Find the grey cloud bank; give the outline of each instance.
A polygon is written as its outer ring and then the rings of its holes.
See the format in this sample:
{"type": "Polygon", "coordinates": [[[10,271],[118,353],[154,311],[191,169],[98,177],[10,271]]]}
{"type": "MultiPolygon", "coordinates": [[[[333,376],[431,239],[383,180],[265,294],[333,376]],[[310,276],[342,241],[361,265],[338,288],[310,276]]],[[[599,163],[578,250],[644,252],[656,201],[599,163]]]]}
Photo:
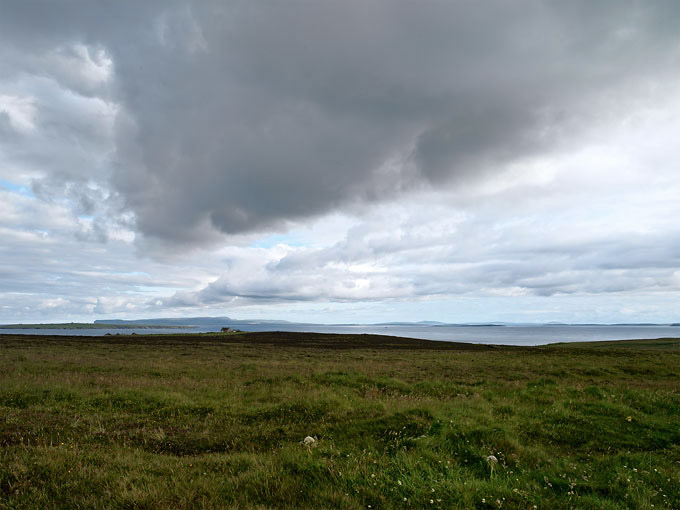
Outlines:
{"type": "MultiPolygon", "coordinates": [[[[680,9],[675,2],[429,2],[294,2],[263,4],[248,2],[123,2],[100,4],[69,2],[5,2],[2,31],[8,52],[32,52],[31,64],[22,70],[19,57],[11,59],[18,72],[48,73],[65,87],[86,96],[98,95],[98,81],[108,64],[115,71],[105,99],[117,105],[116,135],[109,171],[97,172],[135,215],[137,229],[144,235],[170,241],[198,242],[212,227],[228,234],[285,226],[287,221],[318,215],[353,203],[391,197],[406,190],[498,172],[509,163],[570,141],[572,134],[601,114],[600,109],[624,106],[628,89],[661,78],[677,66],[679,35],[668,20],[678,19],[680,9]],[[71,71],[72,44],[87,45],[95,76],[79,76],[71,71]]],[[[91,168],[64,156],[63,168],[53,167],[49,177],[71,183],[93,178],[91,168]]],[[[88,126],[70,125],[81,140],[88,126]]]]}
{"type": "MultiPolygon", "coordinates": [[[[372,303],[389,311],[390,303],[439,299],[584,295],[655,296],[664,304],[678,291],[680,251],[676,226],[679,158],[675,155],[680,81],[680,4],[673,1],[466,1],[224,2],[212,1],[24,2],[0,0],[0,192],[4,244],[0,249],[0,318],[30,316],[38,310],[72,314],[163,314],[164,308],[191,314],[193,308],[279,307],[317,303],[372,303]],[[276,231],[281,245],[258,246],[258,240],[276,231]],[[304,232],[300,246],[293,242],[294,232],[304,232]]],[[[433,318],[449,320],[442,304],[433,318]]]]}

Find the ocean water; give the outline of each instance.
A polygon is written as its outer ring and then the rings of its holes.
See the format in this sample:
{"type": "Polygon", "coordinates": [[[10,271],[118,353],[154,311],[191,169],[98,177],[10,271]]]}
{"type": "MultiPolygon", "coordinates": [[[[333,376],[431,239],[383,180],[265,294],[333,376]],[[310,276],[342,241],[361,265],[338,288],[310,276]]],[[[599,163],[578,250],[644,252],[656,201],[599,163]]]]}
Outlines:
{"type": "MultiPolygon", "coordinates": [[[[633,339],[650,339],[668,337],[680,337],[680,327],[666,326],[644,326],[622,325],[613,326],[549,325],[525,326],[471,326],[407,325],[323,325],[273,324],[236,324],[231,327],[246,331],[289,331],[330,333],[377,334],[446,341],[524,346],[533,346],[559,342],[580,342],[633,339]]],[[[0,334],[29,334],[102,336],[108,333],[113,335],[154,334],[198,333],[219,331],[220,327],[192,327],[188,328],[93,329],[76,329],[72,330],[56,329],[0,329],[0,334]]]]}

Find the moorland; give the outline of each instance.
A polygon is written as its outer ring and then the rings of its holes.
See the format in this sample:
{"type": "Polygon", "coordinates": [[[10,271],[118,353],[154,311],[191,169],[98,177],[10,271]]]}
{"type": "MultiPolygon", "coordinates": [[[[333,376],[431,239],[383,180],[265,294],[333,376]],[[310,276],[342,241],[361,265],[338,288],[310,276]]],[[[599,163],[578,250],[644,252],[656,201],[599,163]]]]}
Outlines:
{"type": "Polygon", "coordinates": [[[0,508],[332,508],[355,509],[400,508],[555,509],[680,508],[680,340],[670,339],[529,347],[488,346],[365,335],[324,335],[309,333],[220,333],[91,337],[35,335],[0,335],[0,508]]]}

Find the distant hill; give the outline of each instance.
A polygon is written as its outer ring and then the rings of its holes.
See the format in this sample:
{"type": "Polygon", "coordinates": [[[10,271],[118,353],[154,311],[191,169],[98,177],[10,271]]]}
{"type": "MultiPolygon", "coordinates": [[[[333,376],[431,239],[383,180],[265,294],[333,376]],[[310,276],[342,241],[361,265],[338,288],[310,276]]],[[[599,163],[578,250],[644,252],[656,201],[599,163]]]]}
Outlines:
{"type": "Polygon", "coordinates": [[[119,319],[95,320],[94,325],[119,325],[142,326],[165,326],[169,325],[203,327],[250,325],[273,325],[280,324],[313,326],[317,325],[330,326],[419,326],[446,327],[483,327],[520,326],[529,327],[546,326],[550,327],[563,326],[598,327],[624,326],[629,327],[660,326],[680,326],[680,323],[666,324],[644,323],[601,324],[595,323],[576,323],[572,324],[555,322],[543,323],[522,323],[500,322],[476,323],[448,323],[436,321],[419,321],[415,322],[401,321],[393,321],[377,323],[311,323],[280,320],[254,319],[250,320],[234,319],[227,316],[219,317],[190,317],[125,320],[119,319]]]}
{"type": "Polygon", "coordinates": [[[169,325],[203,327],[250,325],[273,325],[280,324],[313,326],[317,325],[328,326],[411,326],[455,327],[458,326],[462,327],[479,326],[487,327],[492,326],[503,326],[503,323],[464,323],[460,324],[439,322],[440,321],[420,321],[416,322],[400,321],[386,322],[366,324],[364,323],[317,323],[295,322],[283,320],[273,320],[259,319],[245,320],[235,319],[225,316],[220,317],[199,317],[169,318],[126,320],[117,319],[105,320],[97,320],[93,322],[96,324],[107,325],[169,325]]]}
{"type": "MultiPolygon", "coordinates": [[[[32,330],[36,329],[63,330],[88,329],[145,329],[159,326],[154,325],[125,323],[43,323],[41,324],[16,324],[0,325],[0,329],[21,329],[32,330]]],[[[183,326],[177,325],[171,325],[166,323],[161,326],[168,328],[180,328],[183,326]]]]}
{"type": "Polygon", "coordinates": [[[110,325],[151,325],[155,326],[162,325],[200,326],[210,326],[221,325],[232,322],[232,319],[228,317],[192,317],[188,318],[168,318],[148,319],[126,320],[119,319],[101,320],[95,320],[93,324],[110,325]]]}
{"type": "Polygon", "coordinates": [[[155,326],[166,325],[183,326],[206,327],[225,326],[255,324],[292,324],[288,321],[282,320],[239,320],[224,316],[222,317],[196,317],[174,318],[141,319],[135,320],[123,320],[119,319],[103,320],[97,320],[93,322],[98,325],[136,325],[155,326]]]}

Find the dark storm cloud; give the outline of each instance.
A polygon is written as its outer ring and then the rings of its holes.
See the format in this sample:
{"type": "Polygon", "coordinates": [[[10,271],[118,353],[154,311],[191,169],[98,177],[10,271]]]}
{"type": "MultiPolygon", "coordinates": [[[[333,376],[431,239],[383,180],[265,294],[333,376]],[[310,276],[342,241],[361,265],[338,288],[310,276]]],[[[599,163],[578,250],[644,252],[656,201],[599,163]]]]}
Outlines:
{"type": "Polygon", "coordinates": [[[267,4],[244,2],[4,2],[0,39],[12,47],[1,54],[40,53],[77,42],[105,50],[114,63],[114,99],[120,106],[110,184],[136,216],[138,230],[147,236],[172,241],[201,241],[211,225],[226,234],[281,227],[289,220],[303,219],[349,205],[392,196],[415,187],[444,184],[487,175],[506,164],[568,142],[570,133],[585,126],[629,87],[654,81],[678,66],[678,33],[672,22],[680,17],[680,5],[675,2],[585,1],[414,2],[377,0],[334,2],[299,1],[267,4]]]}

